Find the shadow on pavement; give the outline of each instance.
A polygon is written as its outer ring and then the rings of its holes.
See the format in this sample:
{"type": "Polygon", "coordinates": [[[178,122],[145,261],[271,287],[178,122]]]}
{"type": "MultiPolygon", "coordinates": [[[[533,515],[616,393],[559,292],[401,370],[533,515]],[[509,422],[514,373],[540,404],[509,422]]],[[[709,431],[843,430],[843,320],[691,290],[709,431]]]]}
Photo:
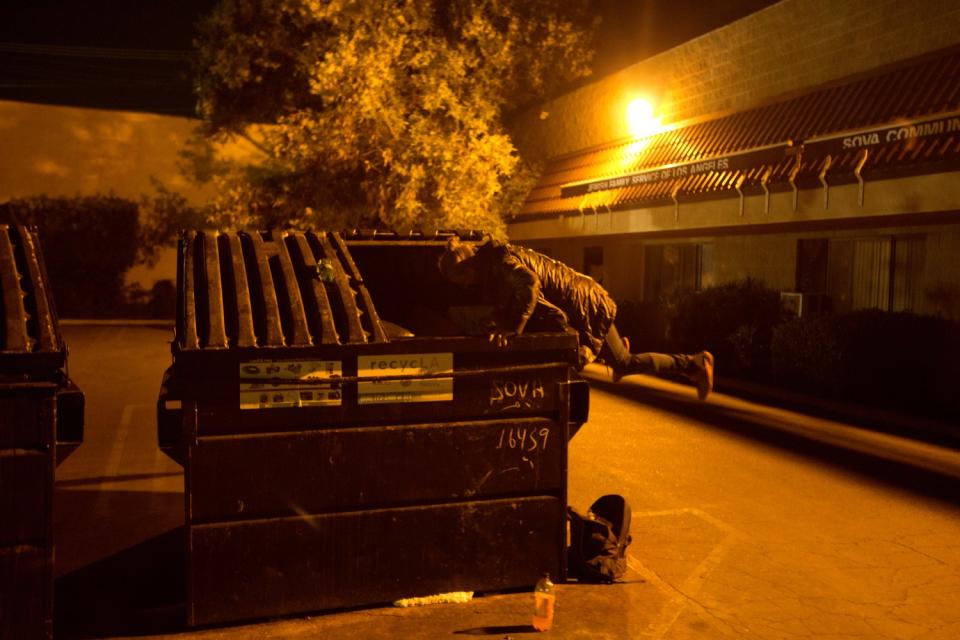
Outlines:
{"type": "MultiPolygon", "coordinates": [[[[55,526],[56,562],[61,569],[54,585],[54,625],[56,638],[94,638],[143,635],[183,631],[185,624],[185,600],[183,506],[183,493],[139,491],[98,490],[64,487],[69,482],[58,482],[55,495],[57,514],[55,526]]],[[[82,486],[95,479],[81,479],[76,484],[82,486]]],[[[118,476],[103,479],[110,481],[122,479],[118,476]]]]}
{"type": "Polygon", "coordinates": [[[145,473],[79,478],[67,480],[56,480],[56,488],[89,487],[99,485],[103,483],[112,483],[133,481],[140,480],[152,480],[160,478],[183,476],[183,470],[158,473],[145,473]]]}
{"type": "Polygon", "coordinates": [[[116,636],[132,636],[182,631],[184,627],[184,609],[185,597],[183,567],[184,530],[178,528],[162,534],[59,578],[55,586],[55,630],[57,638],[92,638],[116,636]]]}
{"type": "Polygon", "coordinates": [[[717,381],[717,391],[743,399],[828,420],[855,422],[857,426],[879,432],[960,450],[960,430],[953,424],[954,420],[946,415],[938,417],[905,415],[900,411],[885,410],[877,406],[843,403],[832,399],[794,392],[788,389],[773,387],[742,380],[724,378],[717,381]]]}
{"type": "Polygon", "coordinates": [[[591,387],[673,413],[694,419],[702,423],[721,429],[735,436],[760,442],[860,475],[873,481],[906,490],[953,505],[960,504],[960,478],[937,469],[906,461],[892,459],[839,444],[821,441],[802,434],[779,428],[775,418],[709,401],[703,403],[670,391],[634,384],[608,382],[590,378],[591,387]]]}

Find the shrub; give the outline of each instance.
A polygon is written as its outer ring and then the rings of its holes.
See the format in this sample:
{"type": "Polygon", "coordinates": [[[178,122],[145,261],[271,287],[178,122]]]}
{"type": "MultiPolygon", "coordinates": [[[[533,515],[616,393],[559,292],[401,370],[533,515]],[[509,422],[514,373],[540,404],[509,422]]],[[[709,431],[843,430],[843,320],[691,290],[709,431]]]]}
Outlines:
{"type": "Polygon", "coordinates": [[[778,383],[801,390],[836,396],[843,393],[840,338],[835,315],[821,314],[809,318],[788,320],[774,328],[771,341],[771,361],[773,377],[778,383]]]}
{"type": "Polygon", "coordinates": [[[943,417],[960,412],[955,390],[960,378],[960,324],[941,318],[905,313],[893,313],[876,310],[865,310],[839,315],[828,314],[787,322],[775,329],[772,344],[773,375],[777,381],[805,390],[881,407],[943,417]]]}
{"type": "Polygon", "coordinates": [[[666,317],[664,312],[656,303],[630,300],[617,301],[618,308],[615,323],[621,336],[630,338],[632,351],[666,351],[669,347],[666,336],[666,317]]]}
{"type": "Polygon", "coordinates": [[[947,359],[947,339],[950,332],[956,330],[956,324],[940,318],[904,313],[892,313],[870,309],[837,316],[840,343],[843,347],[844,392],[852,398],[902,409],[911,410],[928,406],[934,401],[940,378],[951,364],[947,359]]]}
{"type": "Polygon", "coordinates": [[[693,292],[683,291],[661,305],[628,301],[619,303],[617,325],[622,335],[631,337],[633,350],[696,352],[707,348],[715,354],[722,376],[752,378],[815,394],[952,421],[960,419],[960,322],[940,317],[869,310],[840,314],[825,313],[798,319],[783,311],[778,292],[749,279],[693,292]]]}
{"type": "Polygon", "coordinates": [[[767,287],[757,280],[746,279],[740,281],[711,287],[698,292],[681,291],[669,305],[672,309],[669,325],[669,337],[674,349],[683,352],[698,352],[705,349],[713,352],[725,373],[750,377],[761,377],[770,370],[770,344],[773,328],[785,318],[778,291],[767,287]]]}
{"type": "Polygon", "coordinates": [[[136,262],[138,242],[138,208],[135,202],[111,196],[98,196],[71,198],[53,198],[41,196],[14,200],[0,204],[0,223],[35,225],[38,229],[50,283],[59,314],[67,316],[85,316],[100,315],[122,308],[125,301],[123,275],[136,262]]]}

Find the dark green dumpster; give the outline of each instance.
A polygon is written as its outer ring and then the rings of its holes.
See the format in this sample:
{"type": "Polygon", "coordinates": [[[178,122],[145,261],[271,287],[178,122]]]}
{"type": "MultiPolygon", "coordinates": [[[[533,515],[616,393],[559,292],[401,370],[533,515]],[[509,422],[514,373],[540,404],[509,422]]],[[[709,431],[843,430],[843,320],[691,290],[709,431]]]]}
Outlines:
{"type": "Polygon", "coordinates": [[[52,502],[55,467],[83,440],[83,395],[65,375],[66,350],[59,331],[36,231],[22,226],[0,225],[0,374],[0,639],[52,638],[53,582],[52,502]]]}
{"type": "Polygon", "coordinates": [[[567,435],[586,420],[587,386],[576,374],[577,336],[568,333],[524,334],[500,350],[483,336],[477,295],[442,281],[436,265],[447,239],[441,236],[284,231],[240,233],[186,232],[179,244],[178,308],[172,365],[165,376],[157,407],[160,447],[185,467],[187,621],[191,626],[371,604],[453,591],[491,591],[532,585],[545,572],[565,576],[567,435]]]}

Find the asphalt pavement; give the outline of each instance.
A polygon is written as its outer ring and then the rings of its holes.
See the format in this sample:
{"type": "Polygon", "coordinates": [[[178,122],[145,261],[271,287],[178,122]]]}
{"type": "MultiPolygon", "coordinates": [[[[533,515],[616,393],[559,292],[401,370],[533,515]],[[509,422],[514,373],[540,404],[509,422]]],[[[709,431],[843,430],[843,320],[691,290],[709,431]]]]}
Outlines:
{"type": "MultiPolygon", "coordinates": [[[[592,383],[592,419],[570,444],[569,502],[584,509],[595,496],[610,491],[625,493],[635,508],[627,578],[614,585],[559,584],[555,625],[547,638],[784,638],[789,637],[960,638],[960,614],[953,605],[960,590],[960,454],[951,449],[824,418],[816,418],[718,393],[699,404],[692,388],[641,376],[613,386],[602,368],[591,366],[585,373],[592,383]]],[[[433,638],[474,635],[495,638],[531,637],[532,593],[477,594],[470,602],[407,608],[381,606],[198,630],[185,630],[182,564],[183,470],[157,449],[154,407],[162,373],[170,361],[168,328],[68,324],[62,328],[70,349],[70,374],[87,395],[85,443],[58,469],[55,502],[57,636],[64,638],[173,637],[192,638],[433,638]]]]}

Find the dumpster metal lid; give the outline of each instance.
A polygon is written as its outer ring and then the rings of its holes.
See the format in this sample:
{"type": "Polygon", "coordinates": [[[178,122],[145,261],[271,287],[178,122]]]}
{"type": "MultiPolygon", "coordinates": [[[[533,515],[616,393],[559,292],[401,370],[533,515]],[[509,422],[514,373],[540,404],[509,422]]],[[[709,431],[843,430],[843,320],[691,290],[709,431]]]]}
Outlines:
{"type": "Polygon", "coordinates": [[[178,291],[176,333],[173,349],[184,351],[260,347],[302,347],[388,341],[385,331],[359,271],[342,236],[334,232],[292,231],[247,231],[230,232],[189,230],[182,233],[178,247],[178,291]]]}
{"type": "Polygon", "coordinates": [[[3,319],[0,325],[0,370],[18,372],[60,368],[64,363],[65,355],[38,235],[35,229],[20,225],[0,225],[0,313],[3,319]]]}

